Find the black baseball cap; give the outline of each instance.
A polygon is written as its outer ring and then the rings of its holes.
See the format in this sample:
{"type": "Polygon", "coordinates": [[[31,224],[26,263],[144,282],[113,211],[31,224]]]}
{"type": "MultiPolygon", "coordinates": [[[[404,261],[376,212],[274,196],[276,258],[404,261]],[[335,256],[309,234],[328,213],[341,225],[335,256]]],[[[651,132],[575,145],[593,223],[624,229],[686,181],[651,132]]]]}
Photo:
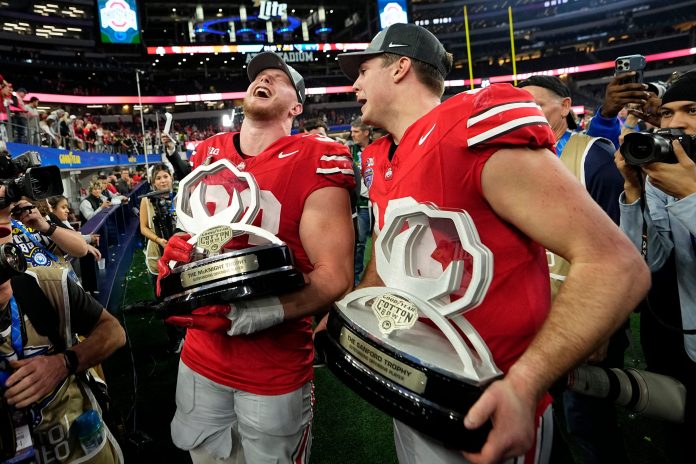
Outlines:
{"type": "Polygon", "coordinates": [[[669,88],[667,89],[662,98],[662,104],[678,101],[696,101],[696,70],[692,70],[684,74],[673,82],[669,88]]]}
{"type": "Polygon", "coordinates": [[[295,69],[285,63],[283,59],[278,55],[272,52],[262,52],[255,56],[249,63],[247,67],[247,73],[250,81],[253,81],[260,72],[270,68],[283,70],[289,78],[296,91],[298,102],[304,103],[306,97],[304,79],[295,69]]]}
{"type": "MultiPolygon", "coordinates": [[[[518,87],[521,88],[528,86],[535,86],[545,88],[549,90],[562,98],[571,98],[571,94],[569,89],[561,79],[555,76],[540,75],[530,76],[529,78],[518,83],[518,87]]],[[[577,129],[577,123],[575,120],[572,108],[566,116],[567,124],[570,129],[577,129]]]]}
{"type": "Polygon", "coordinates": [[[364,51],[338,54],[338,59],[341,69],[347,77],[353,81],[357,79],[360,64],[367,60],[384,53],[389,53],[409,57],[427,64],[437,69],[443,78],[450,72],[450,66],[446,66],[444,57],[446,52],[442,44],[431,32],[424,28],[413,24],[396,23],[386,28],[376,35],[364,51]]]}

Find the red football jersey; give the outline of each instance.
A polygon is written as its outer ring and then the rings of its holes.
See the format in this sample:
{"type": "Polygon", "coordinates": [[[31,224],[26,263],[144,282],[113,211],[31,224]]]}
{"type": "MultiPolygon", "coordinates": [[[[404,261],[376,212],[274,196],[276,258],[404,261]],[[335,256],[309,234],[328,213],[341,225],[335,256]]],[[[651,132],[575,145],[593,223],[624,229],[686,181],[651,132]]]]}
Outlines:
{"type": "MultiPolygon", "coordinates": [[[[238,151],[234,144],[235,133],[222,133],[212,137],[197,146],[192,158],[194,168],[202,164],[210,156],[213,162],[224,158],[229,160],[242,171],[252,174],[260,190],[261,211],[254,224],[274,234],[286,243],[293,252],[296,266],[304,273],[310,273],[313,268],[300,240],[299,227],[305,201],[313,191],[326,187],[339,187],[351,190],[355,185],[351,156],[347,148],[331,139],[312,134],[301,134],[280,138],[257,156],[245,156],[238,151]]],[[[183,362],[193,370],[218,383],[255,394],[270,395],[285,394],[298,388],[312,378],[313,349],[311,317],[289,321],[256,334],[231,337],[227,335],[189,329],[181,358],[183,362]]],[[[234,188],[223,173],[207,177],[208,193],[216,191],[218,198],[207,204],[210,213],[228,206],[225,189],[234,188]]]]}
{"type": "MultiPolygon", "coordinates": [[[[384,137],[367,147],[365,171],[372,169],[370,190],[376,221],[376,230],[383,230],[385,214],[392,208],[426,202],[443,209],[460,209],[469,213],[483,244],[491,250],[494,262],[492,281],[481,305],[465,315],[485,340],[498,366],[506,372],[525,350],[545,320],[550,307],[549,272],[544,248],[521,233],[517,228],[501,219],[491,208],[482,193],[481,174],[485,163],[494,152],[505,147],[554,148],[554,136],[540,109],[528,93],[507,84],[503,84],[452,96],[408,128],[390,160],[391,136],[384,137]]],[[[455,255],[462,259],[461,248],[452,245],[457,234],[448,221],[430,220],[432,235],[417,252],[418,274],[434,277],[442,272],[455,255]]],[[[467,286],[469,273],[465,272],[462,287],[467,286]]],[[[470,262],[465,265],[467,272],[471,269],[470,262]]]]}

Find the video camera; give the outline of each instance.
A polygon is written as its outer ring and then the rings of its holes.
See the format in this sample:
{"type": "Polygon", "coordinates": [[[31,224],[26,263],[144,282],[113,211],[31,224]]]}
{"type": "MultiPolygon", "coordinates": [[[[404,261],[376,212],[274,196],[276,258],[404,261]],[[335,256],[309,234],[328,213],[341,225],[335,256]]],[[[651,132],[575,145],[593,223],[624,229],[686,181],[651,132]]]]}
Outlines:
{"type": "Polygon", "coordinates": [[[678,162],[672,146],[672,140],[678,140],[690,158],[696,160],[696,135],[687,135],[680,129],[661,129],[653,133],[644,132],[632,133],[625,135],[623,143],[620,148],[620,152],[624,157],[628,165],[639,166],[654,162],[661,162],[674,164],[678,162]]]}
{"type": "Polygon", "coordinates": [[[38,152],[32,151],[27,151],[14,158],[7,153],[0,153],[0,184],[5,186],[5,197],[0,199],[0,209],[7,207],[10,203],[18,201],[24,196],[34,200],[44,199],[53,196],[62,194],[63,190],[59,167],[54,165],[48,166],[40,166],[41,158],[38,152]]]}

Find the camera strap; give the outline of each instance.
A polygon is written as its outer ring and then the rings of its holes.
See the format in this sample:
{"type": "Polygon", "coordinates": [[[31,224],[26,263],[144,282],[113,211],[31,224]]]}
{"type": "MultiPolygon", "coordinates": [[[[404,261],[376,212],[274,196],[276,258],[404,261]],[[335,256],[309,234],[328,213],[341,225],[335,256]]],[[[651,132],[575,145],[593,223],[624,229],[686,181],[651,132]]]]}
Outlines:
{"type": "Polygon", "coordinates": [[[569,140],[573,133],[569,130],[567,130],[564,134],[557,142],[555,145],[556,151],[557,156],[560,158],[565,147],[565,146],[569,140]]]}
{"type": "Polygon", "coordinates": [[[12,223],[14,227],[18,228],[31,242],[45,253],[50,259],[56,263],[60,263],[59,262],[58,258],[52,253],[42,244],[18,221],[11,219],[12,223]]]}
{"type": "Polygon", "coordinates": [[[11,317],[11,345],[18,358],[21,359],[23,356],[22,322],[19,313],[19,308],[13,295],[9,301],[11,317]]]}

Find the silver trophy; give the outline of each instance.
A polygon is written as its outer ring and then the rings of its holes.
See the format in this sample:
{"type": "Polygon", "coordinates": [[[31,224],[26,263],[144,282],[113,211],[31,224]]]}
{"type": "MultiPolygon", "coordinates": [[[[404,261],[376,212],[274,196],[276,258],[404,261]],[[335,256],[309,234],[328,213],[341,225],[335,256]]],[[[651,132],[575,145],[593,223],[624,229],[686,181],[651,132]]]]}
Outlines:
{"type": "Polygon", "coordinates": [[[176,199],[176,210],[180,228],[193,235],[189,241],[195,248],[192,262],[182,264],[170,262],[171,274],[160,281],[162,302],[157,311],[163,318],[172,315],[189,313],[197,307],[272,294],[280,294],[297,289],[305,284],[303,274],[295,268],[291,251],[285,243],[273,234],[252,224],[261,210],[260,190],[253,176],[249,173],[241,171],[228,160],[222,159],[211,164],[198,167],[181,181],[176,199]]]}
{"type": "Polygon", "coordinates": [[[385,217],[385,226],[374,245],[378,273],[386,286],[357,289],[335,304],[329,318],[328,329],[317,345],[325,354],[328,367],[350,387],[374,405],[399,420],[451,447],[473,451],[479,450],[484,443],[491,425],[471,431],[463,427],[463,418],[486,386],[502,376],[484,341],[462,314],[481,303],[493,278],[493,258],[491,252],[482,244],[469,215],[462,211],[440,210],[428,204],[414,204],[393,210],[385,217]]]}

